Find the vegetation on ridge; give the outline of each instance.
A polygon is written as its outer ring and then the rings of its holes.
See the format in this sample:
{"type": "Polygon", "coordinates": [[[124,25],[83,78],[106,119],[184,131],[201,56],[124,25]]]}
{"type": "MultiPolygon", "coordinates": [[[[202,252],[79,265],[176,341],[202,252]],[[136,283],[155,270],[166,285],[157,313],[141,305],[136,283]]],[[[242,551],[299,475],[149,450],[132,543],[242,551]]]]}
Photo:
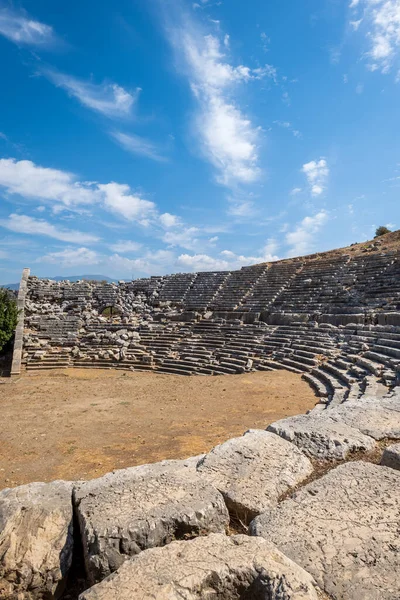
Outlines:
{"type": "Polygon", "coordinates": [[[18,316],[18,311],[16,301],[8,289],[0,289],[0,353],[11,339],[14,333],[17,324],[18,316]]]}
{"type": "Polygon", "coordinates": [[[384,235],[391,232],[392,231],[385,226],[380,226],[376,229],[375,236],[376,237],[380,237],[378,236],[384,235]]]}

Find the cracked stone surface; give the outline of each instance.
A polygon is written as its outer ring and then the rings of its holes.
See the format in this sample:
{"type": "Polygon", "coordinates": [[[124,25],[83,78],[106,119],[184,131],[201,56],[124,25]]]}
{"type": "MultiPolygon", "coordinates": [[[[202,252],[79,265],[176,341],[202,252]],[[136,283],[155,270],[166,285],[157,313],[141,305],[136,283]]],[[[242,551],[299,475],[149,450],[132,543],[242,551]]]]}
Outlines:
{"type": "Polygon", "coordinates": [[[295,444],[308,456],[319,459],[332,459],[339,460],[344,459],[351,453],[357,451],[369,451],[375,447],[375,440],[356,429],[344,423],[331,418],[324,413],[316,415],[312,414],[306,415],[299,415],[283,419],[272,424],[266,429],[295,444]]]}
{"type": "Polygon", "coordinates": [[[194,465],[196,461],[167,461],[153,465],[148,465],[117,471],[83,484],[74,490],[74,500],[80,524],[86,567],[91,583],[99,581],[120,567],[125,559],[148,548],[165,545],[176,539],[184,539],[212,532],[224,532],[229,522],[229,515],[222,496],[214,486],[200,478],[195,472],[194,465]]]}
{"type": "Polygon", "coordinates": [[[379,398],[363,397],[357,400],[347,401],[341,405],[328,409],[330,417],[344,422],[348,425],[358,429],[363,433],[372,437],[377,440],[385,438],[400,439],[400,400],[398,395],[393,397],[379,398]]]}
{"type": "Polygon", "coordinates": [[[186,542],[175,542],[165,547],[148,550],[133,559],[125,562],[118,571],[102,582],[80,595],[80,600],[131,600],[136,597],[145,600],[193,600],[213,598],[220,600],[299,600],[318,600],[312,577],[280,552],[273,544],[261,538],[253,538],[242,535],[230,537],[219,534],[212,535],[186,542]]]}
{"type": "Polygon", "coordinates": [[[400,492],[400,473],[393,469],[364,462],[350,462],[337,467],[318,480],[307,485],[277,507],[257,517],[250,525],[250,534],[262,536],[276,544],[281,551],[313,575],[320,586],[336,600],[398,600],[400,596],[400,492]]]}
{"type": "Polygon", "coordinates": [[[269,507],[276,505],[279,497],[311,474],[313,470],[312,464],[297,447],[274,434],[263,430],[251,430],[243,436],[231,439],[224,443],[217,446],[200,461],[197,468],[198,472],[212,482],[221,491],[230,510],[238,514],[242,519],[249,520],[269,507]]]}
{"type": "Polygon", "coordinates": [[[34,483],[10,489],[6,489],[0,492],[0,598],[35,598],[52,597],[62,588],[72,560],[73,540],[72,482],[56,481],[50,483],[34,483]]]}
{"type": "Polygon", "coordinates": [[[400,471],[400,443],[398,444],[394,444],[388,447],[384,450],[383,455],[381,461],[381,465],[387,466],[400,471]]]}

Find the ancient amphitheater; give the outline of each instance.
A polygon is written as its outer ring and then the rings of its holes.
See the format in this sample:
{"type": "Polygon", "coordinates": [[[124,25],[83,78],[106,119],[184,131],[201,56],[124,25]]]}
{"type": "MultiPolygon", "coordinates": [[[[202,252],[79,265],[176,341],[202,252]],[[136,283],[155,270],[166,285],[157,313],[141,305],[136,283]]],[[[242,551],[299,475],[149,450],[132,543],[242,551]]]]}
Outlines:
{"type": "Polygon", "coordinates": [[[83,561],[87,579],[80,600],[186,599],[245,600],[400,600],[400,318],[400,270],[399,231],[377,241],[333,252],[249,267],[230,272],[177,274],[114,284],[41,280],[24,270],[18,300],[21,312],[16,334],[12,374],[65,367],[125,369],[197,376],[211,375],[224,376],[255,371],[285,369],[301,375],[316,392],[316,405],[308,414],[289,417],[220,444],[205,455],[118,470],[93,480],[29,484],[0,491],[0,598],[24,599],[78,598],[73,582],[79,564],[83,561]]]}

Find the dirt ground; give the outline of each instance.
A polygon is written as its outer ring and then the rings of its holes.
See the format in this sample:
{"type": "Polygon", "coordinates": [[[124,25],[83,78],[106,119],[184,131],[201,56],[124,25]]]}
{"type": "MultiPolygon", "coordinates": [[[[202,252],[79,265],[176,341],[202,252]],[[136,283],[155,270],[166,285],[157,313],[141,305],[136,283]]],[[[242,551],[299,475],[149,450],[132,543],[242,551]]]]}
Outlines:
{"type": "Polygon", "coordinates": [[[309,386],[298,375],[285,371],[280,371],[229,376],[183,377],[179,376],[130,372],[71,369],[28,373],[13,381],[2,379],[0,387],[1,420],[0,425],[0,489],[34,481],[50,481],[56,479],[88,479],[97,477],[111,470],[171,458],[183,458],[208,451],[215,445],[231,437],[240,435],[249,428],[263,428],[279,418],[304,412],[315,405],[316,399],[309,386]]]}

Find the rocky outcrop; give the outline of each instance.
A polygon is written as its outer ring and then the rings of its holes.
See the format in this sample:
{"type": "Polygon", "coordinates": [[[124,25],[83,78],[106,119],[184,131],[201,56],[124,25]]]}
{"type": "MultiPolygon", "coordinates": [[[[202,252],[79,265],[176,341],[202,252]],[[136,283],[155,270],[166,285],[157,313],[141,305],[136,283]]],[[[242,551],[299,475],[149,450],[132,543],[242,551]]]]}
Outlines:
{"type": "Polygon", "coordinates": [[[0,598],[26,598],[33,599],[57,597],[61,592],[71,565],[73,549],[73,515],[71,497],[73,483],[64,481],[55,481],[51,483],[34,483],[11,489],[6,489],[0,492],[0,598]]]}
{"type": "Polygon", "coordinates": [[[168,462],[117,471],[81,485],[74,490],[74,501],[80,525],[87,573],[91,582],[99,581],[120,567],[124,560],[146,549],[167,544],[176,539],[187,539],[212,532],[224,532],[229,522],[229,517],[223,498],[216,488],[199,477],[191,466],[186,467],[182,461],[168,462]]]}
{"type": "Polygon", "coordinates": [[[314,576],[319,585],[336,600],[370,600],[374,599],[397,600],[400,596],[400,544],[398,535],[400,524],[400,473],[392,469],[363,462],[350,462],[334,469],[324,476],[301,489],[290,499],[284,501],[277,507],[257,517],[250,526],[250,534],[262,536],[276,544],[281,551],[314,576]]]}
{"type": "Polygon", "coordinates": [[[252,600],[318,600],[312,577],[284,555],[271,543],[261,538],[252,538],[242,535],[229,537],[215,533],[209,536],[186,542],[174,542],[166,547],[147,550],[135,558],[125,562],[118,572],[81,595],[79,600],[131,600],[139,597],[143,600],[197,600],[201,598],[217,598],[221,600],[245,599],[252,600]]]}
{"type": "Polygon", "coordinates": [[[279,497],[298,484],[311,474],[313,470],[311,462],[292,444],[280,438],[275,434],[260,430],[251,430],[241,437],[231,439],[216,447],[199,462],[197,469],[199,473],[213,483],[223,495],[230,511],[244,521],[248,522],[256,515],[277,504],[279,497]]]}

